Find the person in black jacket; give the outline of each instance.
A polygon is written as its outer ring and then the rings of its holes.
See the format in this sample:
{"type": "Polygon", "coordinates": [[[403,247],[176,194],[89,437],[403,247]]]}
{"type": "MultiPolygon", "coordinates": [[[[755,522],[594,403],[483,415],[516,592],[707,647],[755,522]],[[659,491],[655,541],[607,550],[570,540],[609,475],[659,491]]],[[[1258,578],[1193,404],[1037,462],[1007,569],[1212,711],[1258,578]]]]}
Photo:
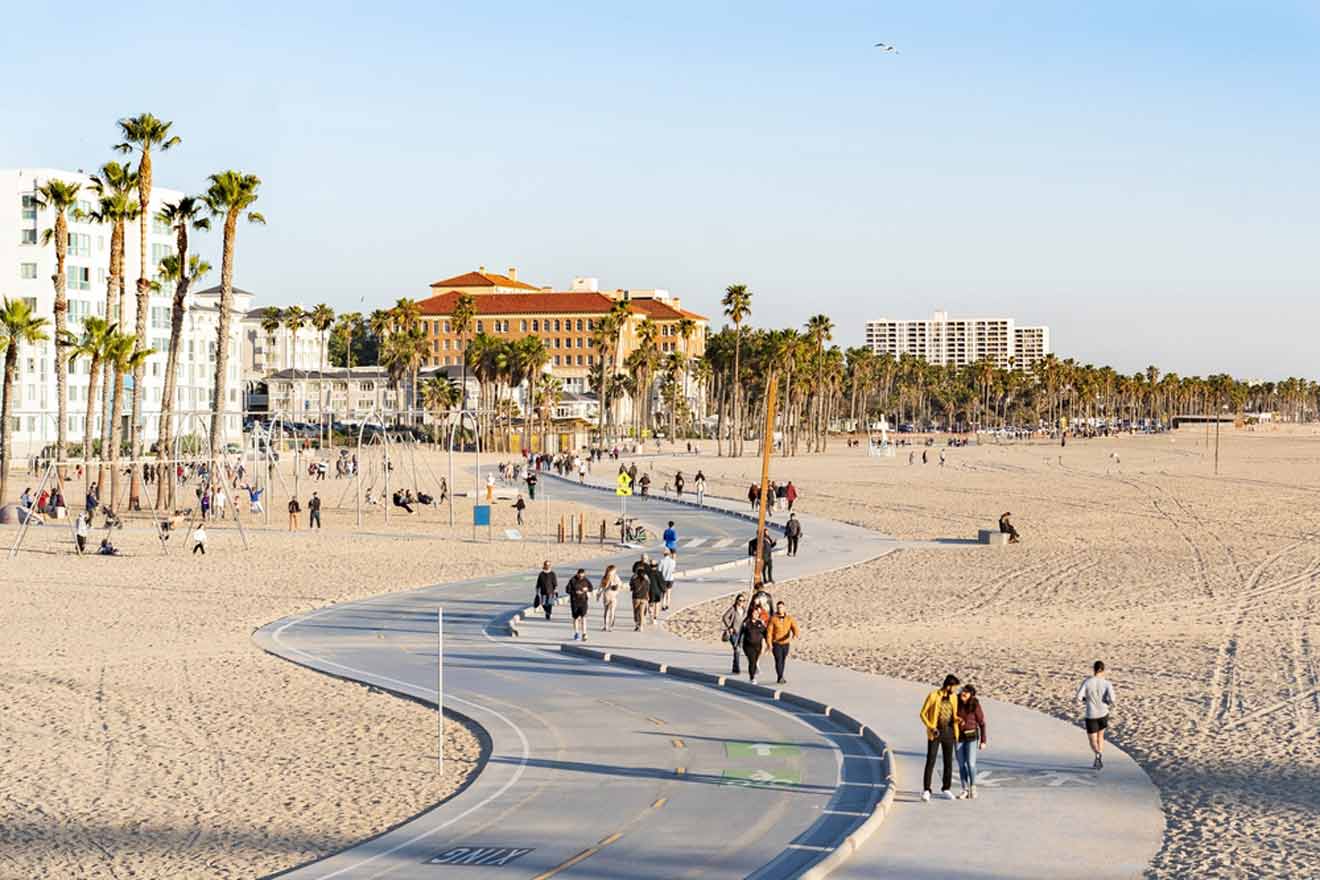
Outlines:
{"type": "Polygon", "coordinates": [[[797,555],[798,546],[802,531],[801,522],[797,520],[795,514],[790,514],[790,517],[785,526],[785,534],[787,541],[787,555],[792,557],[797,555]]]}
{"type": "Polygon", "coordinates": [[[643,562],[639,561],[633,565],[633,574],[629,584],[633,605],[635,631],[642,631],[650,601],[651,581],[643,562]]]}
{"type": "Polygon", "coordinates": [[[657,564],[648,557],[644,557],[646,568],[646,573],[650,581],[649,600],[649,612],[650,620],[654,624],[663,599],[664,591],[664,581],[657,564]]]}
{"type": "Polygon", "coordinates": [[[538,599],[544,611],[546,620],[550,620],[558,590],[557,574],[552,570],[550,561],[546,560],[543,564],[543,569],[538,575],[536,590],[538,599]]]}
{"type": "Polygon", "coordinates": [[[569,599],[573,630],[573,639],[587,641],[586,622],[590,597],[593,587],[591,582],[587,577],[584,569],[579,568],[576,573],[569,581],[566,588],[569,599]]]}

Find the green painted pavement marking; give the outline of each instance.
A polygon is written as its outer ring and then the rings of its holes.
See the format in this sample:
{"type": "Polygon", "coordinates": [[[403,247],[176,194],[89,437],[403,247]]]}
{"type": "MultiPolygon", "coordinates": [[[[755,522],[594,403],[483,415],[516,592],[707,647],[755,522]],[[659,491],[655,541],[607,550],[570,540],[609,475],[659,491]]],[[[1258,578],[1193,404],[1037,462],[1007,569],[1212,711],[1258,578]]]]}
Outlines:
{"type": "Polygon", "coordinates": [[[725,742],[726,757],[732,758],[788,758],[800,756],[800,748],[794,745],[786,744],[765,743],[725,742]]]}
{"type": "Polygon", "coordinates": [[[778,769],[771,771],[760,769],[726,769],[722,771],[722,784],[735,785],[798,785],[801,781],[800,773],[795,769],[778,769]]]}

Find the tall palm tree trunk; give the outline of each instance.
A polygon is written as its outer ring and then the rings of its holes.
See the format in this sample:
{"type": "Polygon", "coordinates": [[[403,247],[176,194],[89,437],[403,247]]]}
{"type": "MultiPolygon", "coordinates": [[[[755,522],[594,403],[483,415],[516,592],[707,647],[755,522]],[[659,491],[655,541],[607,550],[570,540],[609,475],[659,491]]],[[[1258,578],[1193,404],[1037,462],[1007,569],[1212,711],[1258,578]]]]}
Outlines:
{"type": "Polygon", "coordinates": [[[217,351],[212,404],[212,415],[209,434],[209,448],[213,460],[221,444],[226,406],[226,384],[232,303],[234,251],[238,211],[230,210],[226,215],[223,231],[221,283],[217,337],[217,351]]]}
{"type": "MultiPolygon", "coordinates": [[[[58,210],[55,220],[54,229],[57,268],[53,278],[54,288],[55,357],[57,389],[57,422],[55,460],[60,463],[64,460],[67,438],[68,371],[66,347],[63,343],[67,330],[66,261],[68,240],[66,211],[58,210]]],[[[60,478],[65,476],[61,467],[60,478]]]]}

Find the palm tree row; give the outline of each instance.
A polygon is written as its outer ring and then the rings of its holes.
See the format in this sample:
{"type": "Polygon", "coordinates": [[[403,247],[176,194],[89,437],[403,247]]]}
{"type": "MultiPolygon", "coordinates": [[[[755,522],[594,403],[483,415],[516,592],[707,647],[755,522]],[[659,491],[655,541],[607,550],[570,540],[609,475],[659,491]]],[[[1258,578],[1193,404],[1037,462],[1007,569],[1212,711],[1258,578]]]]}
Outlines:
{"type": "MultiPolygon", "coordinates": [[[[251,210],[258,197],[259,177],[232,170],[210,175],[206,192],[167,203],[151,217],[170,228],[175,235],[175,252],[154,265],[148,260],[148,215],[151,211],[154,174],[153,157],[182,144],[169,122],[145,113],[118,121],[121,140],[113,149],[137,157],[134,163],[106,162],[91,178],[90,188],[97,198],[95,209],[85,215],[76,209],[82,185],[52,178],[39,187],[35,199],[38,209],[54,212],[53,226],[42,233],[43,244],[55,243],[54,323],[57,402],[56,463],[67,459],[68,373],[71,357],[88,356],[91,368],[83,447],[84,457],[94,454],[96,446],[92,433],[97,408],[96,385],[102,382],[100,454],[117,463],[121,450],[120,417],[125,405],[126,378],[132,376],[128,450],[135,463],[131,474],[130,505],[137,506],[141,477],[143,413],[146,362],[151,353],[146,340],[150,295],[168,286],[172,290],[171,328],[156,450],[161,461],[171,457],[179,352],[189,289],[211,266],[189,251],[189,229],[207,229],[212,219],[222,225],[221,283],[210,431],[211,450],[219,450],[229,392],[226,383],[233,294],[234,255],[239,219],[264,223],[262,215],[251,210]],[[111,227],[104,317],[83,319],[81,335],[72,333],[67,326],[67,286],[68,220],[71,216],[111,227]],[[133,333],[122,330],[125,295],[125,226],[136,220],[140,225],[133,333]]],[[[158,483],[157,506],[169,503],[170,480],[158,483]]],[[[8,337],[11,354],[25,335],[8,337]]],[[[112,484],[118,480],[118,469],[112,469],[112,484]]]]}

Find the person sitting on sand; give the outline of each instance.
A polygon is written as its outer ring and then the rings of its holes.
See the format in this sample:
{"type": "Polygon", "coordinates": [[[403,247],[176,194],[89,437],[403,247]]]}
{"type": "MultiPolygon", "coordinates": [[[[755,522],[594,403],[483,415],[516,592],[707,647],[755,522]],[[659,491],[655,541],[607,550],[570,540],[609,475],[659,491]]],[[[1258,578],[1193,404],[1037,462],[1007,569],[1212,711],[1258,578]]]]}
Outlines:
{"type": "Polygon", "coordinates": [[[120,555],[119,550],[113,546],[108,538],[104,538],[100,543],[97,555],[116,556],[120,555]]]}
{"type": "Polygon", "coordinates": [[[393,493],[393,504],[397,507],[401,508],[411,515],[413,511],[406,497],[403,493],[397,491],[393,493]]]}
{"type": "Polygon", "coordinates": [[[1005,512],[999,519],[999,526],[1000,532],[1009,535],[1009,543],[1020,543],[1020,535],[1010,521],[1011,512],[1005,512]]]}

